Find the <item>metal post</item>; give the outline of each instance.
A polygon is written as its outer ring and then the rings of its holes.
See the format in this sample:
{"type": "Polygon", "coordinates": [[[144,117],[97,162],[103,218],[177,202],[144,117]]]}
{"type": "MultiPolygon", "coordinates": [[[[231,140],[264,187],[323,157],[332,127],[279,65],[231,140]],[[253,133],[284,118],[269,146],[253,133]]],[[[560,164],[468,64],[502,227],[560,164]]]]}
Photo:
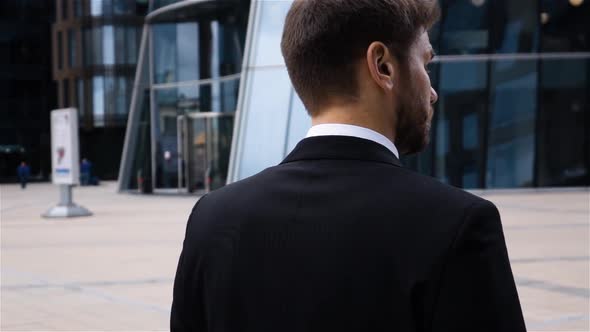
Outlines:
{"type": "Polygon", "coordinates": [[[60,201],[59,206],[68,206],[72,205],[72,190],[70,185],[60,185],[60,201]]]}
{"type": "Polygon", "coordinates": [[[72,199],[72,185],[62,184],[59,185],[60,191],[60,202],[55,206],[50,209],[44,214],[41,216],[48,218],[78,217],[79,216],[89,216],[93,214],[90,211],[83,207],[75,204],[72,199]]]}

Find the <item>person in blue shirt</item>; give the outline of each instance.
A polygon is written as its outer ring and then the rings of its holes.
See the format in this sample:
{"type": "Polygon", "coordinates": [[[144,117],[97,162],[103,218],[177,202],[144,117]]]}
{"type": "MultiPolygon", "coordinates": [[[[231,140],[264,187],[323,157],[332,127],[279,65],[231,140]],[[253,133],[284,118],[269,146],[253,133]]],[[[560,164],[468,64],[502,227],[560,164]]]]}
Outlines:
{"type": "Polygon", "coordinates": [[[25,163],[27,162],[22,161],[20,165],[17,168],[17,173],[20,184],[22,189],[25,189],[30,175],[30,167],[25,163]]]}
{"type": "Polygon", "coordinates": [[[82,186],[90,185],[92,169],[92,163],[85,158],[83,158],[80,169],[81,183],[82,186]]]}

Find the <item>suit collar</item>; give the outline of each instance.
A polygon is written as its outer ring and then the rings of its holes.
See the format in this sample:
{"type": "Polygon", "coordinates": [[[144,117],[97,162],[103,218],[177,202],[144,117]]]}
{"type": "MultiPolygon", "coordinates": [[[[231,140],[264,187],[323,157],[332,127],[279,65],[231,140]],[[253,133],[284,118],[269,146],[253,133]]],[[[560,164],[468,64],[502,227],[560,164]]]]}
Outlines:
{"type": "Polygon", "coordinates": [[[397,166],[402,167],[400,160],[389,150],[382,145],[372,141],[356,137],[344,136],[319,136],[306,138],[299,142],[290,154],[283,160],[282,164],[300,160],[358,160],[388,163],[397,166]]]}

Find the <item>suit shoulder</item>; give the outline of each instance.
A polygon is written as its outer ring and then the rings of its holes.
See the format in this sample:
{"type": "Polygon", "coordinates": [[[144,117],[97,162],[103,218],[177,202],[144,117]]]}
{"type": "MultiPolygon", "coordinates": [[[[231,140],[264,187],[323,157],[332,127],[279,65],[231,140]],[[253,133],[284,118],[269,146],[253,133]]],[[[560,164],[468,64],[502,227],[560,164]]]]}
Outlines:
{"type": "Polygon", "coordinates": [[[410,192],[423,198],[419,200],[424,202],[443,203],[450,207],[467,208],[471,206],[488,205],[493,205],[493,203],[464,190],[444,183],[435,178],[429,176],[423,175],[411,170],[403,169],[404,174],[403,179],[405,185],[409,192],[410,192]]]}

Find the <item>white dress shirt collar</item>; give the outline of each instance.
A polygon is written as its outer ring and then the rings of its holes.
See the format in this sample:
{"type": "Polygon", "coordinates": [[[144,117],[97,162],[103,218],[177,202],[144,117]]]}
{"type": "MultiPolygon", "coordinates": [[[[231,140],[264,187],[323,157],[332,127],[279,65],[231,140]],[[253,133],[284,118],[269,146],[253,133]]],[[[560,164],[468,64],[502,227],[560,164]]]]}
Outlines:
{"type": "Polygon", "coordinates": [[[306,137],[327,136],[345,136],[356,137],[368,140],[373,141],[384,146],[388,149],[399,159],[399,153],[395,145],[388,138],[381,134],[368,128],[352,125],[333,123],[335,124],[321,124],[313,126],[309,129],[306,137]]]}

